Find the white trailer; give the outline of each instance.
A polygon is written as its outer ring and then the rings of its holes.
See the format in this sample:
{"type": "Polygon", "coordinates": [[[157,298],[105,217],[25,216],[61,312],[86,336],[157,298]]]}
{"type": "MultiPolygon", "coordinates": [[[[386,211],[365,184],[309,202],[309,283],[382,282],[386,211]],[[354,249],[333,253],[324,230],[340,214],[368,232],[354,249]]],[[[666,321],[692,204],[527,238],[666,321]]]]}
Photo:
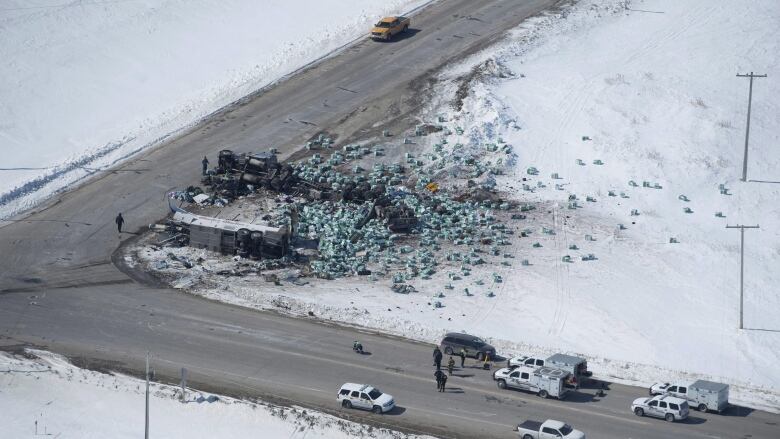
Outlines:
{"type": "Polygon", "coordinates": [[[570,374],[562,370],[548,367],[543,367],[535,368],[520,366],[521,367],[503,368],[494,373],[494,380],[496,380],[498,387],[504,389],[509,388],[527,391],[534,393],[544,398],[551,397],[559,399],[564,399],[569,391],[565,384],[570,374]]]}
{"type": "Polygon", "coordinates": [[[673,396],[687,400],[691,407],[695,408],[700,411],[704,411],[711,410],[719,413],[728,407],[729,386],[725,384],[703,380],[698,380],[692,383],[655,383],[650,387],[649,392],[652,396],[661,394],[673,396]]]}

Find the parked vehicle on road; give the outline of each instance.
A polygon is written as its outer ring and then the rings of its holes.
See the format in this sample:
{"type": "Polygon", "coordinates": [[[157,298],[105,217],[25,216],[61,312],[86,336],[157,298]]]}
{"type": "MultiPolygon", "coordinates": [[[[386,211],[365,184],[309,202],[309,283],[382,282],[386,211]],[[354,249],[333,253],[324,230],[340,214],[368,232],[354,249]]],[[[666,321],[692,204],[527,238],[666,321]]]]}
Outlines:
{"type": "Polygon", "coordinates": [[[545,361],[542,357],[534,356],[521,355],[519,356],[515,356],[507,360],[507,367],[520,366],[536,367],[540,367],[545,365],[545,361]]]}
{"type": "Polygon", "coordinates": [[[371,411],[377,414],[385,413],[393,409],[395,406],[394,398],[390,395],[382,392],[378,389],[369,385],[352,383],[345,383],[340,389],[336,399],[341,402],[343,408],[357,408],[371,411]]]}
{"type": "Polygon", "coordinates": [[[453,355],[459,353],[461,349],[465,350],[465,355],[481,361],[487,356],[491,359],[495,358],[495,348],[478,337],[472,335],[461,333],[447,333],[439,346],[446,355],[453,355]]]}
{"type": "Polygon", "coordinates": [[[689,414],[689,407],[687,402],[683,399],[667,395],[658,395],[651,398],[646,397],[635,399],[631,406],[631,410],[638,416],[650,416],[664,419],[669,422],[672,422],[686,419],[689,414]]]}
{"type": "Polygon", "coordinates": [[[506,389],[508,388],[528,391],[536,394],[543,398],[551,397],[559,399],[563,399],[570,391],[565,385],[567,378],[570,374],[562,370],[548,367],[533,368],[524,366],[505,368],[500,369],[494,373],[493,377],[496,381],[499,388],[506,389]]]}
{"type": "Polygon", "coordinates": [[[585,434],[578,430],[573,429],[570,425],[554,420],[549,420],[542,422],[528,420],[516,426],[516,430],[522,439],[558,439],[562,438],[571,439],[585,439],[585,434]]]}
{"type": "Polygon", "coordinates": [[[545,365],[561,369],[572,374],[573,378],[572,382],[575,388],[578,388],[583,381],[591,376],[592,374],[587,368],[587,361],[583,358],[559,353],[548,357],[545,361],[545,365]]]}
{"type": "Polygon", "coordinates": [[[729,386],[725,384],[703,380],[698,380],[692,383],[656,383],[651,386],[649,390],[650,395],[669,395],[687,400],[690,406],[700,411],[704,411],[711,410],[719,413],[728,407],[729,386]]]}
{"type": "Polygon", "coordinates": [[[383,18],[377,23],[374,26],[371,31],[370,36],[373,39],[388,41],[392,39],[392,37],[400,33],[407,31],[410,25],[410,20],[408,17],[398,16],[391,16],[383,18]]]}

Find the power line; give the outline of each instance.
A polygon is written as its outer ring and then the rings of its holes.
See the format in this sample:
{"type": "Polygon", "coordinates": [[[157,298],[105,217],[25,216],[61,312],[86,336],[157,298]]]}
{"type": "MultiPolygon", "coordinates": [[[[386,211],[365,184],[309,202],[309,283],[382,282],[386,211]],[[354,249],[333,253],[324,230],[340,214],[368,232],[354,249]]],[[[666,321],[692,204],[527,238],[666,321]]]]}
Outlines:
{"type": "Polygon", "coordinates": [[[741,241],[740,256],[740,308],[739,325],[739,329],[744,329],[743,324],[743,314],[744,292],[744,281],[743,283],[744,275],[744,232],[746,228],[755,229],[759,228],[759,225],[752,226],[738,225],[732,226],[726,225],[726,228],[729,229],[739,228],[740,230],[741,241]]]}
{"type": "Polygon", "coordinates": [[[768,76],[766,74],[762,75],[755,75],[752,71],[748,74],[737,74],[736,77],[748,77],[750,78],[748,107],[747,116],[746,132],[745,139],[745,145],[743,163],[743,172],[741,180],[744,182],[746,181],[747,170],[748,152],[748,146],[749,134],[752,100],[753,78],[764,78],[768,76]]]}

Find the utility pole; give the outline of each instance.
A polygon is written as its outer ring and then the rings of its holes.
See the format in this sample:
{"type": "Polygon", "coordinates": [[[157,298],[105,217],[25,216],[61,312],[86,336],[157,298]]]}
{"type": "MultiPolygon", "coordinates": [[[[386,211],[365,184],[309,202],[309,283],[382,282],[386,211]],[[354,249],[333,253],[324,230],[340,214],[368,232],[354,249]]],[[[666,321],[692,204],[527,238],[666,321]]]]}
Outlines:
{"type": "Polygon", "coordinates": [[[146,359],[146,371],[145,375],[146,381],[146,391],[145,400],[146,398],[145,407],[145,439],[149,439],[149,388],[150,384],[149,379],[150,381],[149,362],[149,353],[147,350],[146,359]]]}
{"type": "Polygon", "coordinates": [[[748,145],[749,135],[750,121],[752,101],[752,97],[753,79],[759,77],[764,78],[768,76],[766,74],[762,75],[755,75],[752,71],[748,74],[736,74],[737,77],[750,77],[749,90],[749,99],[748,104],[747,119],[745,141],[745,146],[743,164],[743,168],[742,181],[745,182],[746,180],[747,169],[748,155],[748,145]]]}
{"type": "Polygon", "coordinates": [[[744,232],[746,228],[755,229],[759,228],[759,225],[751,226],[739,225],[731,226],[727,225],[726,228],[731,229],[739,228],[741,237],[741,246],[740,253],[741,257],[740,262],[740,306],[739,329],[743,329],[743,314],[744,292],[744,232]]]}

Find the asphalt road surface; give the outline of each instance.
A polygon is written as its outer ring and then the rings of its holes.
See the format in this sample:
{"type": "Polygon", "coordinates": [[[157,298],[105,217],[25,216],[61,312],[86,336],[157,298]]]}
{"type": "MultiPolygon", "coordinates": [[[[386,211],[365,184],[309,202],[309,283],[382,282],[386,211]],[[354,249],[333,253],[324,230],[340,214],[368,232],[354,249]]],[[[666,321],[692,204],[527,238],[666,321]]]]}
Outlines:
{"type": "Polygon", "coordinates": [[[565,401],[545,400],[524,393],[498,390],[486,372],[473,367],[455,371],[447,393],[435,392],[430,346],[311,320],[295,319],[215,303],[133,280],[117,268],[110,259],[119,245],[166,215],[165,191],[188,186],[199,179],[201,157],[225,148],[248,152],[274,146],[290,157],[306,139],[324,131],[342,141],[377,134],[385,126],[402,127],[408,114],[423,105],[432,83],[432,74],[459,58],[497,40],[505,30],[555,2],[549,0],[497,1],[448,0],[433,4],[413,17],[413,32],[393,44],[364,41],[218,113],[189,132],[63,194],[32,213],[0,227],[0,346],[31,344],[70,356],[88,367],[139,372],[146,350],[152,351],[158,376],[175,381],[181,367],[189,368],[194,387],[236,395],[257,396],[314,407],[366,422],[448,437],[514,437],[510,427],[525,418],[566,420],[593,437],[614,438],[705,437],[742,438],[780,438],[780,416],[738,408],[724,415],[694,413],[689,422],[677,424],[632,415],[627,408],[633,398],[647,394],[645,389],[612,385],[605,398],[596,398],[587,390],[565,401]],[[345,381],[372,383],[395,396],[400,408],[384,417],[340,409],[335,399],[337,388],[345,381]],[[112,218],[122,212],[132,233],[117,234],[112,218]],[[359,338],[371,355],[356,356],[349,346],[359,338]]]}
{"type": "MultiPolygon", "coordinates": [[[[466,368],[455,370],[444,393],[437,393],[433,373],[431,346],[317,321],[292,318],[209,302],[192,296],[133,285],[119,285],[108,288],[99,286],[0,295],[0,332],[5,338],[0,343],[30,343],[82,359],[77,364],[99,369],[142,370],[146,348],[153,350],[152,364],[159,377],[175,382],[181,366],[190,370],[190,386],[211,391],[289,401],[366,422],[449,437],[472,438],[478,437],[511,438],[513,424],[526,419],[559,419],[573,424],[593,438],[778,438],[778,416],[736,407],[723,415],[692,412],[689,421],[671,424],[659,419],[635,417],[628,407],[634,398],[647,395],[646,389],[612,384],[603,398],[594,397],[595,391],[587,388],[563,401],[544,399],[524,392],[497,389],[489,372],[481,369],[475,360],[467,360],[466,368]],[[341,408],[336,400],[336,391],[345,382],[370,383],[395,396],[399,408],[382,416],[341,408]],[[360,339],[368,355],[359,355],[350,350],[354,339],[360,339]]],[[[165,415],[153,411],[152,424],[165,415]]]]}

